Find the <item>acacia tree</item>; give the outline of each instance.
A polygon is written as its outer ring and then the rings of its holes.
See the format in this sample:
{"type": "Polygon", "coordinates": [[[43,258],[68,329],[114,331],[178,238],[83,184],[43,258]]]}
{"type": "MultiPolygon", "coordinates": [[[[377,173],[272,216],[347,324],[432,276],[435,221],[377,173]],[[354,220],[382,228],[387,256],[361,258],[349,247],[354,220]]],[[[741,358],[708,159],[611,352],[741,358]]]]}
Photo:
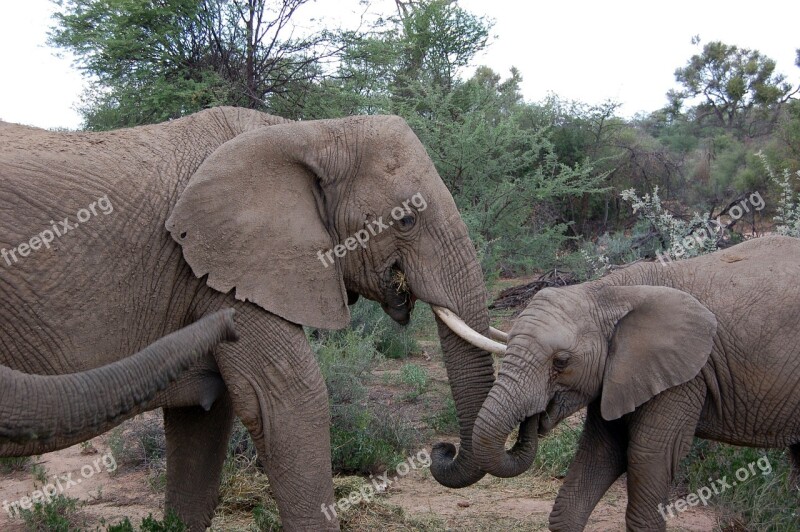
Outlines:
{"type": "Polygon", "coordinates": [[[341,49],[336,34],[324,31],[298,37],[293,34],[290,22],[307,0],[62,0],[50,38],[51,44],[73,52],[77,58],[77,65],[93,81],[82,109],[88,129],[101,129],[155,122],[184,115],[212,105],[228,104],[268,110],[272,99],[282,98],[291,84],[298,81],[315,79],[322,75],[321,64],[336,57],[341,49]]]}
{"type": "Polygon", "coordinates": [[[722,127],[736,134],[739,138],[756,136],[771,133],[779,117],[783,105],[795,96],[800,88],[793,88],[784,75],[775,72],[776,62],[757,51],[715,41],[704,45],[702,53],[692,56],[685,66],[675,71],[675,78],[682,85],[681,89],[668,92],[671,109],[680,110],[686,100],[700,99],[693,111],[695,121],[722,127]]]}

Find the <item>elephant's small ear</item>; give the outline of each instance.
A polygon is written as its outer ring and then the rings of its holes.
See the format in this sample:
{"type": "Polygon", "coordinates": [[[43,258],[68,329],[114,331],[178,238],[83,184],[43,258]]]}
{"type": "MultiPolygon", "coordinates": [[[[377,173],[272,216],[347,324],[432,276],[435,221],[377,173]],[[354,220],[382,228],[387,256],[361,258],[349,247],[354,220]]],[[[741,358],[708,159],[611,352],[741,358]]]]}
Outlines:
{"type": "Polygon", "coordinates": [[[324,207],[323,176],[318,176],[319,162],[303,160],[317,155],[310,147],[315,145],[316,128],[310,123],[291,123],[266,127],[242,134],[222,145],[201,164],[180,196],[165,226],[182,248],[184,257],[198,278],[208,274],[207,285],[225,294],[235,288],[235,298],[249,301],[292,322],[316,327],[333,329],[348,326],[350,318],[339,260],[324,254],[335,245],[333,233],[328,231],[324,207]]]}
{"type": "Polygon", "coordinates": [[[630,412],[664,390],[687,382],[695,377],[706,363],[712,349],[717,323],[715,316],[690,294],[673,288],[640,285],[605,287],[598,292],[598,298],[609,302],[618,319],[610,343],[604,372],[601,405],[601,416],[607,420],[616,419],[630,412]]]}

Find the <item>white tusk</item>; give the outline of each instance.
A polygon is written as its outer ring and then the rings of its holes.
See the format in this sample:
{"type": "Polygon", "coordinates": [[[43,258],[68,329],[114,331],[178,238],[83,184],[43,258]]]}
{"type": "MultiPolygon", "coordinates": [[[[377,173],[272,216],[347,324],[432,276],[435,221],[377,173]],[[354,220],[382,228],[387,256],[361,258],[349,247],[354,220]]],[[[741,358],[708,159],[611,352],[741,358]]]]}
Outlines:
{"type": "Polygon", "coordinates": [[[504,355],[506,351],[506,346],[486,337],[470,328],[462,319],[448,309],[439,306],[431,305],[433,312],[457,335],[467,342],[481,349],[497,354],[504,355]]]}
{"type": "Polygon", "coordinates": [[[499,342],[508,343],[508,338],[509,338],[508,334],[500,330],[490,326],[489,331],[489,336],[490,338],[499,342]]]}

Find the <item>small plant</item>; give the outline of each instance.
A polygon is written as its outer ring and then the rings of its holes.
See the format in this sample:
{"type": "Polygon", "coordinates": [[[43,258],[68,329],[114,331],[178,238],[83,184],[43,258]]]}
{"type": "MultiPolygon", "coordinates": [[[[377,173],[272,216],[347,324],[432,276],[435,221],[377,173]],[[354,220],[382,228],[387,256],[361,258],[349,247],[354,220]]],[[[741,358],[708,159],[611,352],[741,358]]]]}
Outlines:
{"type": "Polygon", "coordinates": [[[375,346],[379,353],[389,359],[403,359],[421,350],[414,336],[421,328],[433,322],[433,318],[427,305],[418,305],[413,312],[411,323],[405,326],[401,326],[389,318],[377,303],[369,301],[359,301],[351,310],[352,322],[351,329],[355,330],[362,329],[364,335],[373,337],[375,341],[375,346]]]}
{"type": "Polygon", "coordinates": [[[281,529],[281,522],[276,508],[267,508],[262,505],[258,505],[253,511],[253,516],[255,528],[258,532],[273,532],[281,529]]]}
{"type": "Polygon", "coordinates": [[[97,454],[98,450],[93,446],[92,440],[88,440],[80,443],[81,453],[82,455],[86,455],[97,454]]]}
{"type": "Polygon", "coordinates": [[[35,479],[41,483],[41,484],[45,484],[47,482],[48,474],[47,470],[41,463],[36,463],[31,466],[31,472],[35,479]]]}
{"type": "Polygon", "coordinates": [[[424,393],[428,384],[428,378],[427,371],[422,367],[416,364],[408,363],[402,366],[401,371],[401,379],[403,383],[411,387],[412,391],[406,397],[410,399],[414,399],[424,393]]]}
{"type": "Polygon", "coordinates": [[[19,471],[26,471],[32,460],[33,457],[27,456],[25,457],[4,457],[0,458],[0,473],[6,474],[19,471]]]}
{"type": "Polygon", "coordinates": [[[685,490],[692,494],[702,487],[715,486],[716,480],[727,476],[728,481],[739,480],[730,488],[715,493],[709,503],[722,510],[720,525],[725,529],[734,529],[735,525],[744,523],[748,530],[800,530],[800,518],[795,510],[800,502],[800,495],[790,481],[791,477],[790,461],[786,451],[777,449],[768,450],[745,447],[736,447],[706,440],[695,439],[692,449],[679,470],[683,473],[675,480],[679,486],[686,486],[685,490]],[[751,468],[747,480],[736,479],[737,470],[760,460],[768,460],[769,469],[751,468]]]}
{"type": "Polygon", "coordinates": [[[564,477],[574,458],[582,431],[582,424],[569,423],[572,420],[565,420],[558,425],[546,436],[539,439],[537,452],[534,465],[540,473],[558,478],[564,477]]]}
{"type": "Polygon", "coordinates": [[[452,396],[448,393],[442,409],[430,418],[430,426],[438,433],[458,433],[460,427],[457,415],[457,411],[452,396]]]}
{"type": "MultiPolygon", "coordinates": [[[[784,169],[781,178],[776,174],[767,160],[766,155],[760,151],[756,155],[759,157],[770,178],[778,187],[780,191],[777,208],[777,213],[773,219],[777,223],[775,230],[782,235],[796,237],[800,237],[800,194],[796,193],[792,185],[792,176],[788,169],[784,169]]],[[[795,174],[800,177],[800,170],[795,174]]]]}
{"type": "Polygon", "coordinates": [[[77,517],[77,509],[80,502],[76,499],[70,498],[63,495],[59,495],[46,502],[37,502],[29,509],[20,509],[20,515],[24,522],[27,530],[46,532],[70,532],[77,529],[75,521],[77,517]]]}
{"type": "MultiPolygon", "coordinates": [[[[184,532],[189,529],[174,512],[170,510],[163,520],[155,519],[152,514],[142,520],[139,530],[141,532],[184,532]]],[[[128,517],[118,524],[107,527],[106,532],[136,532],[128,517]]]]}

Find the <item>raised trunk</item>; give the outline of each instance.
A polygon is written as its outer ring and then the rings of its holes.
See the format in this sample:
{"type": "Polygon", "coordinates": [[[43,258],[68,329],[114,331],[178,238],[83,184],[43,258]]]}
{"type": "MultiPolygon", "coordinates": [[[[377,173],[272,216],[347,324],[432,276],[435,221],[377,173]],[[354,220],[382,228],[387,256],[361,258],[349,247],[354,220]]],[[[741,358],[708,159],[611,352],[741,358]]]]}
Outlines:
{"type": "MultiPolygon", "coordinates": [[[[474,450],[477,463],[482,470],[495,476],[506,478],[516,476],[524,472],[531,466],[536,455],[538,444],[537,432],[539,423],[539,415],[528,417],[523,406],[525,394],[519,388],[518,383],[509,378],[505,372],[508,368],[504,367],[494,385],[479,413],[473,430],[474,450]],[[506,442],[509,436],[521,422],[517,440],[512,449],[506,449],[506,442]]],[[[510,356],[503,364],[513,363],[510,356]]]]}
{"type": "Polygon", "coordinates": [[[228,309],[208,316],[155,342],[140,352],[111,364],[80,373],[48,376],[26,374],[0,365],[0,443],[42,442],[54,437],[67,438],[84,434],[91,435],[110,422],[119,420],[135,408],[149,401],[172,380],[219,344],[236,338],[233,319],[234,310],[228,309]]]}

